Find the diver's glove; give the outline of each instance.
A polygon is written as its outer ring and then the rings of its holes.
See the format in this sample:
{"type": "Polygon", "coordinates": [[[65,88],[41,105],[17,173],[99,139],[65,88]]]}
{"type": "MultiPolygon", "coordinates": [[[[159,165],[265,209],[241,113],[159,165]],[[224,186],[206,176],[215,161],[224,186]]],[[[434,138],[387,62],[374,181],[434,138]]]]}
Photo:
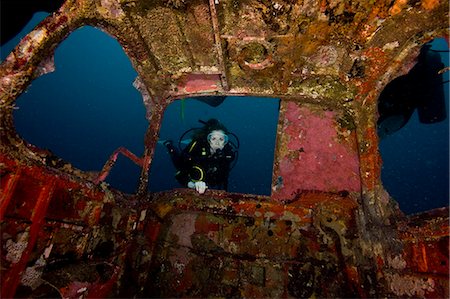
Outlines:
{"type": "Polygon", "coordinates": [[[205,182],[201,181],[198,181],[196,182],[191,181],[188,183],[188,187],[192,189],[194,189],[201,194],[203,194],[206,190],[208,187],[205,182]]]}

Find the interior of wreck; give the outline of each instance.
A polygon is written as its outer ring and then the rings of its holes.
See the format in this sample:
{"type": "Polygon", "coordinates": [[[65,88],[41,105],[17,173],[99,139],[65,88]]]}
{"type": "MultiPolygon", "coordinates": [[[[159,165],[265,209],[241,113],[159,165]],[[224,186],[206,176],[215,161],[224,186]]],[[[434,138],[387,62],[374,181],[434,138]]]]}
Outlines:
{"type": "MultiPolygon", "coordinates": [[[[449,1],[429,0],[406,1],[248,0],[65,0],[35,9],[48,11],[48,15],[23,37],[0,64],[0,156],[1,298],[159,298],[163,297],[324,298],[449,298],[449,205],[412,215],[405,214],[386,189],[381,180],[380,129],[384,107],[379,100],[389,87],[417,69],[424,46],[435,38],[444,38],[448,46],[449,1]],[[110,122],[103,106],[110,105],[110,97],[87,99],[103,113],[92,122],[140,142],[136,148],[120,142],[107,148],[107,155],[96,159],[98,166],[88,169],[19,134],[17,101],[42,79],[58,72],[57,48],[80,29],[88,27],[108,35],[123,52],[134,77],[129,87],[135,91],[135,99],[127,98],[118,110],[123,120],[110,122]],[[233,130],[233,122],[248,115],[261,122],[248,123],[245,128],[271,148],[266,152],[254,152],[254,143],[241,132],[233,142],[240,145],[240,157],[233,171],[232,186],[228,191],[209,189],[203,194],[173,184],[159,163],[162,139],[182,136],[186,126],[194,126],[198,119],[210,117],[210,111],[192,112],[195,105],[220,105],[224,98],[237,108],[227,120],[233,130]],[[255,165],[242,163],[246,157],[259,156],[265,162],[255,165]],[[119,166],[125,160],[135,173],[120,174],[119,166]],[[125,180],[131,181],[131,190],[118,187],[125,180]],[[127,126],[137,118],[141,119],[139,128],[127,126]],[[132,104],[143,108],[136,115],[131,112],[132,104]],[[257,104],[253,110],[243,109],[247,102],[257,104]],[[172,108],[177,117],[165,116],[172,108]]],[[[57,105],[81,87],[75,86],[73,90],[65,89],[51,105],[57,105]]],[[[438,103],[434,121],[445,118],[445,104],[438,103]]],[[[29,110],[33,113],[48,99],[43,94],[29,110]]],[[[85,118],[74,124],[69,113],[63,117],[70,126],[82,126],[85,118]]],[[[38,122],[35,129],[47,133],[51,128],[38,122]]],[[[103,140],[93,140],[89,148],[101,147],[103,140]]],[[[106,82],[105,88],[114,94],[113,83],[106,82]]],[[[441,74],[449,70],[444,66],[432,72],[441,74]]]]}

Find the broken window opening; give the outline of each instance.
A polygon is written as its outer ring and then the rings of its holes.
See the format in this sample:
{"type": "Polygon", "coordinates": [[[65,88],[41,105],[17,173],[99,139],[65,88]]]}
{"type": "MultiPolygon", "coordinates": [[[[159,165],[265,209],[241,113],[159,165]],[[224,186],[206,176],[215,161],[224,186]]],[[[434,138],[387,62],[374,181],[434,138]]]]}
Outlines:
{"type": "MultiPolygon", "coordinates": [[[[144,137],[148,124],[141,94],[132,86],[137,74],[118,42],[107,34],[93,27],[85,26],[73,32],[55,51],[55,60],[56,70],[34,80],[28,90],[17,99],[16,104],[18,108],[13,114],[16,131],[24,140],[41,148],[50,150],[53,154],[70,163],[75,167],[84,171],[99,173],[110,156],[119,148],[123,147],[138,157],[142,156],[144,149],[144,137]]],[[[111,174],[105,179],[112,187],[128,193],[134,193],[139,180],[140,168],[136,165],[131,166],[120,157],[111,174]],[[134,180],[135,182],[125,183],[134,180]]]]}
{"type": "Polygon", "coordinates": [[[448,205],[449,193],[449,128],[448,111],[449,101],[448,68],[449,62],[448,45],[445,39],[436,39],[422,47],[418,62],[408,74],[395,79],[387,85],[380,96],[378,104],[379,113],[378,132],[380,139],[380,151],[383,161],[381,176],[383,184],[387,191],[399,204],[401,210],[408,214],[413,214],[448,205]]]}
{"type": "MultiPolygon", "coordinates": [[[[190,133],[182,135],[192,128],[198,128],[204,125],[198,121],[207,121],[211,119],[217,119],[231,132],[236,135],[239,145],[237,160],[233,162],[228,181],[228,191],[233,192],[260,195],[271,195],[271,189],[275,144],[280,100],[273,98],[245,97],[230,96],[226,97],[201,97],[176,100],[168,106],[164,113],[159,138],[150,170],[149,191],[156,192],[186,187],[179,184],[175,178],[176,169],[171,160],[166,148],[163,143],[171,139],[175,147],[179,144],[183,149],[190,141],[190,133]]],[[[229,136],[230,141],[237,143],[234,137],[229,136]]]]}

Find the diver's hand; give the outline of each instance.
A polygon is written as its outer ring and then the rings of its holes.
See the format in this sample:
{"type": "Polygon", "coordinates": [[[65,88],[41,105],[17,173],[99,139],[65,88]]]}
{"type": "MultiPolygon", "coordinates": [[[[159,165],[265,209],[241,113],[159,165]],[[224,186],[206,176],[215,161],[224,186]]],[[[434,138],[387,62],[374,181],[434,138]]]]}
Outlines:
{"type": "Polygon", "coordinates": [[[188,186],[189,188],[194,189],[201,194],[203,194],[206,190],[208,187],[205,182],[201,181],[194,182],[190,181],[188,184],[188,186]]]}

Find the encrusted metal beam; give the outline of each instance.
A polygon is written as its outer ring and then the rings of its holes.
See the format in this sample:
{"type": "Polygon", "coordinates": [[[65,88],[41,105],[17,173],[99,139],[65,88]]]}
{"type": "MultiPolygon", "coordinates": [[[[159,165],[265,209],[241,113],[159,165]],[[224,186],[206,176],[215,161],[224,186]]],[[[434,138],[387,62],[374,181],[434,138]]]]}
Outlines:
{"type": "Polygon", "coordinates": [[[229,91],[229,83],[227,77],[227,72],[225,64],[221,39],[221,35],[219,25],[216,8],[216,0],[209,0],[209,6],[210,10],[211,18],[214,34],[215,48],[217,55],[218,60],[221,79],[222,87],[225,91],[229,91]]]}

